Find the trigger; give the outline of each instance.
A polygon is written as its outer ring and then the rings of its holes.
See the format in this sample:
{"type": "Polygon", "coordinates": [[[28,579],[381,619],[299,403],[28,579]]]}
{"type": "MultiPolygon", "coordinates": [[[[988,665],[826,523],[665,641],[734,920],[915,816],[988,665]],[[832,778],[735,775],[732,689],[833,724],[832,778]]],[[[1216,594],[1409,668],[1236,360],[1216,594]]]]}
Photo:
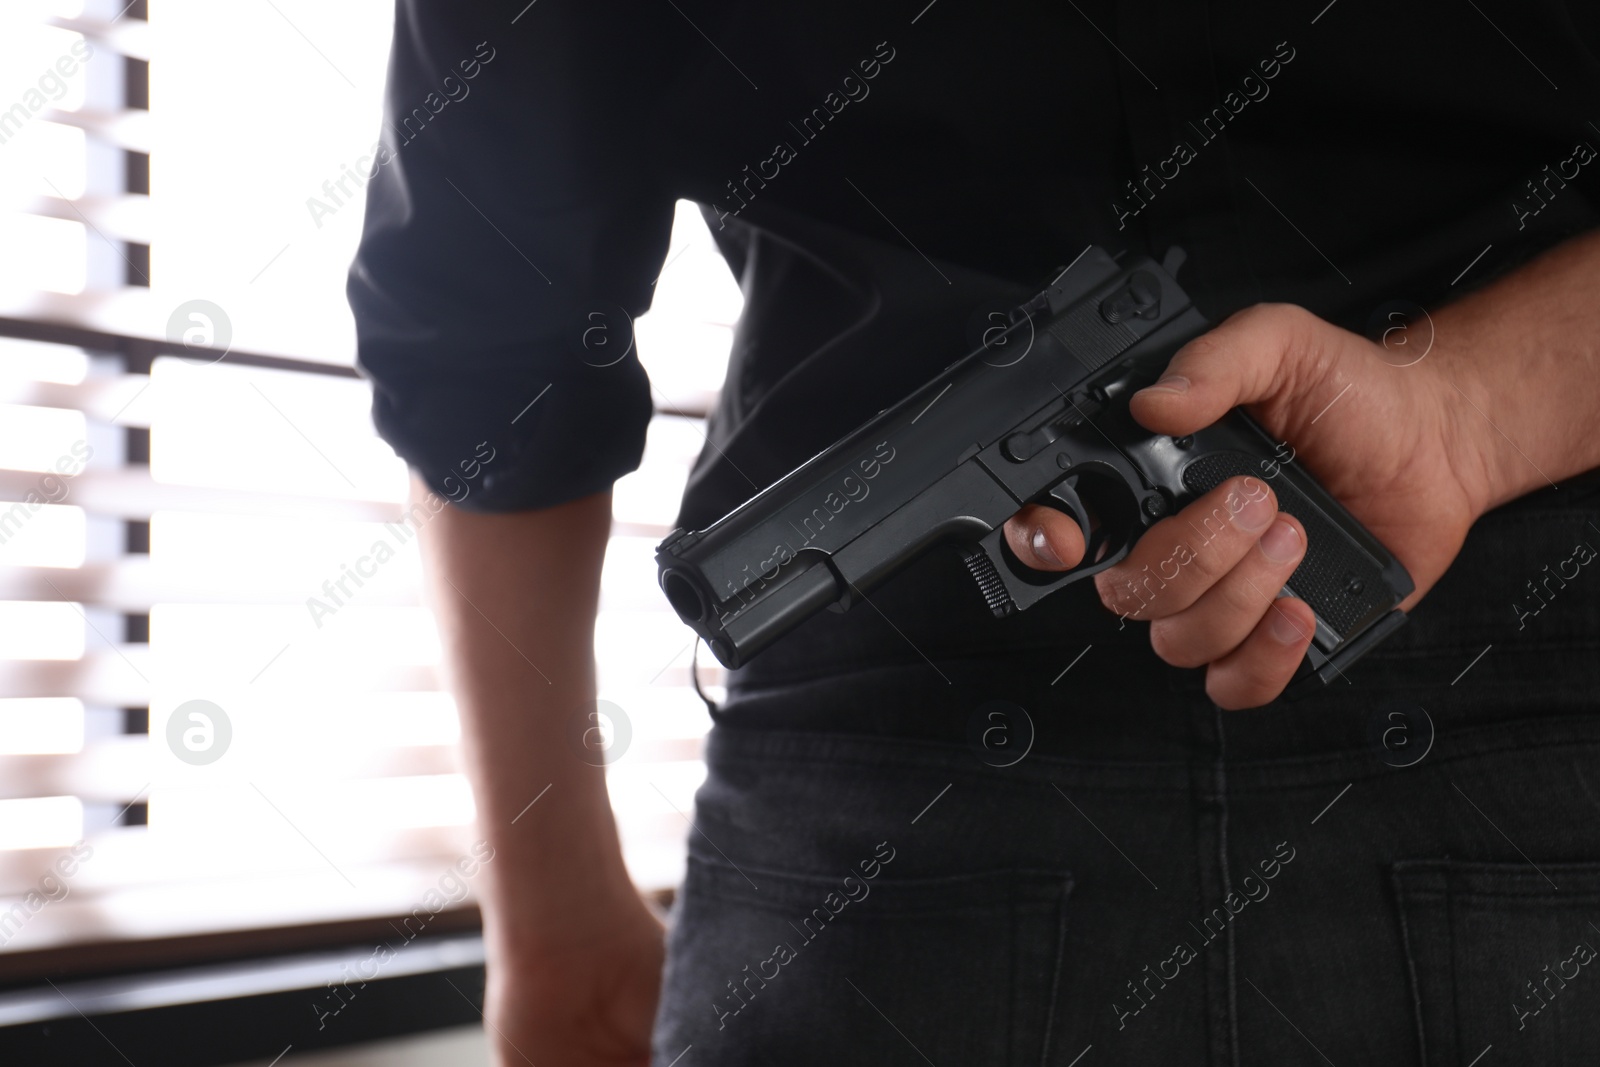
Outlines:
{"type": "Polygon", "coordinates": [[[1051,489],[1048,495],[1059,510],[1064,510],[1076,520],[1082,534],[1086,553],[1089,548],[1094,531],[1094,527],[1087,510],[1072,485],[1064,480],[1051,489]]]}

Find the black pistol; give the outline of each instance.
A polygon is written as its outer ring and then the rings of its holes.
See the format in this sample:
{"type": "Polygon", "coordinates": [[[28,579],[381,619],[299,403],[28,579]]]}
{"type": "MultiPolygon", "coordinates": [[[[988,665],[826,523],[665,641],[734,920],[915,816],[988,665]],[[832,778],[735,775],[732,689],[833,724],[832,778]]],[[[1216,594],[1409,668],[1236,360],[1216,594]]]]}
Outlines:
{"type": "Polygon", "coordinates": [[[660,583],[673,608],[728,668],[738,667],[823,607],[845,609],[920,554],[951,543],[961,551],[981,593],[996,617],[1026,609],[1054,591],[1122,561],[1146,528],[1234,475],[1251,475],[1270,481],[1281,508],[1304,524],[1308,551],[1283,590],[1313,607],[1317,628],[1296,680],[1315,675],[1326,684],[1405,621],[1397,606],[1415,587],[1401,564],[1240,408],[1189,438],[1153,434],[1131,419],[1128,396],[1156,379],[1178,347],[1210,327],[1173,278],[1184,256],[1174,248],[1162,265],[1141,256],[1125,268],[1093,246],[968,353],[935,378],[702,531],[675,530],[657,549],[660,583]],[[1057,573],[1037,571],[1018,562],[1003,538],[1003,522],[1026,503],[1048,504],[1075,517],[1088,549],[1079,567],[1057,573]]]}

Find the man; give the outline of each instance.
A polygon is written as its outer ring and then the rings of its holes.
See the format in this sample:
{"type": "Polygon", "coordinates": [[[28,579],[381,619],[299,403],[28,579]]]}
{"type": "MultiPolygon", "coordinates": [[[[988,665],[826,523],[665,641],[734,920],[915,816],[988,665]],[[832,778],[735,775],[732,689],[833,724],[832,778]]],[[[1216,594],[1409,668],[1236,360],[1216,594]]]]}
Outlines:
{"type": "MultiPolygon", "coordinates": [[[[483,828],[498,856],[484,889],[491,1037],[501,1063],[1078,1062],[1276,1062],[1316,1052],[1338,1063],[1467,1062],[1487,1044],[1517,1062],[1587,1063],[1600,1047],[1600,1016],[1580,1006],[1588,896],[1600,888],[1595,576],[1600,362],[1597,17],[1582,4],[1169,4],[822,6],[780,11],[721,4],[476,6],[444,13],[401,0],[388,89],[388,135],[350,288],[379,428],[427,486],[444,493],[485,441],[496,451],[471,495],[431,523],[424,543],[483,828]],[[613,480],[637,464],[652,400],[638,362],[585,359],[590,314],[646,310],[678,197],[696,200],[746,295],[729,372],[679,519],[701,528],[919,384],[968,348],[970,318],[1035,286],[1089,243],[1159,256],[1171,244],[1190,253],[1181,282],[1219,328],[1184,348],[1133,411],[1154,432],[1184,435],[1243,405],[1406,565],[1416,584],[1410,625],[1324,692],[1294,703],[1275,700],[1305,651],[1313,618],[1303,602],[1272,598],[1305,551],[1305,529],[1277,512],[1269,478],[1232,482],[1149,531],[1126,562],[1016,617],[991,620],[955,558],[932,553],[848,614],[823,613],[734,675],[712,732],[670,950],[623,871],[601,772],[571,756],[572,716],[593,701],[592,626],[613,480]],[[1033,728],[1029,757],[1003,768],[975,757],[966,736],[999,703],[1008,726],[1033,728]],[[1182,547],[1194,559],[1150,598],[1133,581],[1182,547]],[[1221,505],[1230,525],[1203,537],[1194,519],[1221,505]],[[470,97],[447,85],[477,57],[470,97]],[[547,782],[537,818],[511,821],[547,782]]],[[[1082,538],[1061,514],[1030,506],[1006,526],[1018,559],[1047,571],[1079,562],[1082,538]]]]}

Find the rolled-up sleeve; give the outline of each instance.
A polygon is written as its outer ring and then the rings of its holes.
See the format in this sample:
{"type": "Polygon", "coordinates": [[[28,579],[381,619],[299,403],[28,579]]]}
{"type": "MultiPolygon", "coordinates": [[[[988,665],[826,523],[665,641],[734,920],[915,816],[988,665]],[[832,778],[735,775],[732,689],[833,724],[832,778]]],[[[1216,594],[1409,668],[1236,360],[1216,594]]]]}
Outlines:
{"type": "Polygon", "coordinates": [[[670,235],[674,200],[652,165],[652,97],[638,86],[660,76],[660,56],[622,49],[583,5],[536,7],[519,26],[477,4],[450,6],[398,0],[381,147],[371,167],[364,230],[346,290],[357,325],[358,365],[374,386],[373,418],[378,432],[432,488],[470,510],[501,511],[546,507],[603,490],[638,465],[652,408],[648,380],[633,348],[632,320],[647,309],[670,235]]]}

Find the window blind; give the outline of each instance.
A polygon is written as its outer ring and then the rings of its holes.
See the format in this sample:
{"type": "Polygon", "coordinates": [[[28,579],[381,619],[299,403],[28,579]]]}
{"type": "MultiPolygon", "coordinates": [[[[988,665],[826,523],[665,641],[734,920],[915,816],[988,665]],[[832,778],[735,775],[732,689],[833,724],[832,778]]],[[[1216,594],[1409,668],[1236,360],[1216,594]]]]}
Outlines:
{"type": "MultiPolygon", "coordinates": [[[[471,793],[459,767],[455,706],[440,684],[438,638],[421,601],[416,538],[399,539],[406,471],[370,428],[367,387],[355,376],[342,278],[359,230],[359,205],[318,227],[304,215],[305,176],[331,172],[378,127],[389,8],[373,0],[326,10],[309,2],[245,5],[54,2],[8,9],[0,122],[7,265],[0,287],[0,982],[73,950],[170,946],[231,932],[324,926],[410,913],[473,843],[471,793]],[[396,549],[331,615],[309,608],[383,537],[396,549]],[[297,135],[264,160],[251,116],[299,109],[297,135]],[[241,59],[264,51],[279,68],[269,79],[241,59]]],[[[638,348],[655,385],[657,406],[642,469],[618,482],[596,644],[602,698],[626,716],[632,739],[607,770],[627,861],[642,887],[671,886],[679,877],[706,716],[688,681],[692,642],[655,587],[652,547],[667,532],[723,369],[740,297],[693,206],[681,203],[654,310],[636,324],[638,348]]],[[[718,667],[706,657],[701,681],[719,685],[718,667]]]]}

